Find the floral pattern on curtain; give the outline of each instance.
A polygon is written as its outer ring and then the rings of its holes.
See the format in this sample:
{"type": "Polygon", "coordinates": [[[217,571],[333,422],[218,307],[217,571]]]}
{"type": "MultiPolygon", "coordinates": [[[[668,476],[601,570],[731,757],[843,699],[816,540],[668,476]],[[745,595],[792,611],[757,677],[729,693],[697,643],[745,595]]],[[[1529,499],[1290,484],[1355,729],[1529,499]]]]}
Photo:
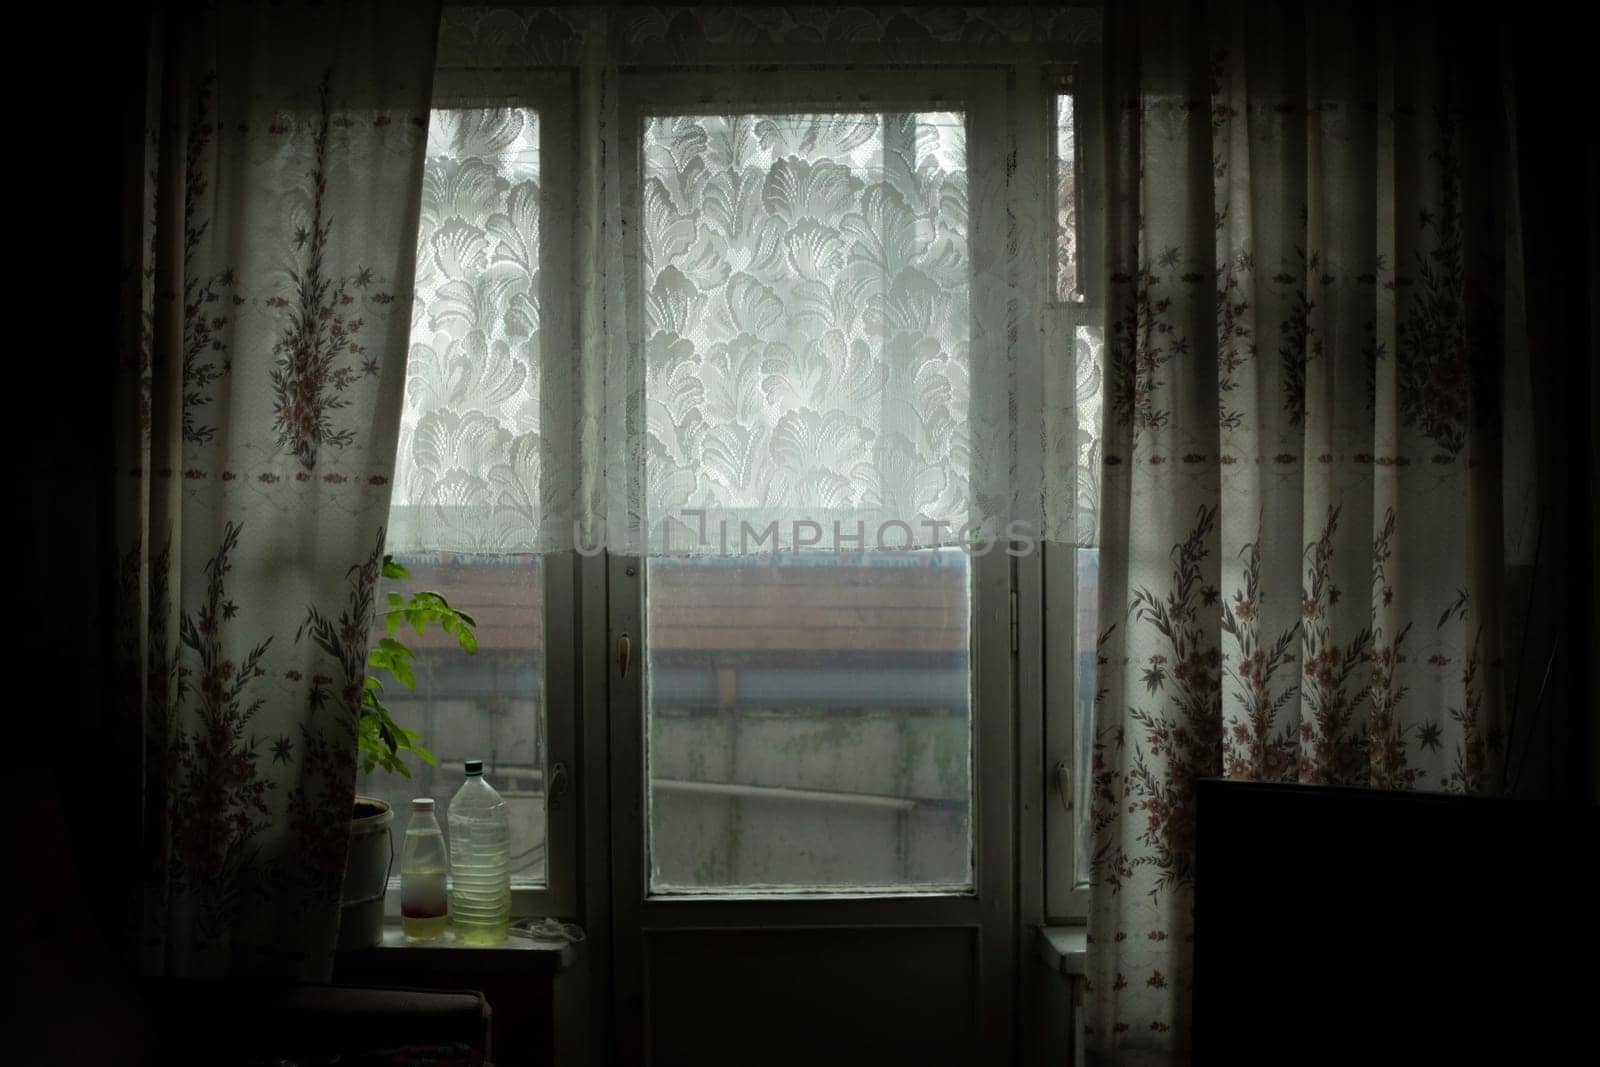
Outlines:
{"type": "Polygon", "coordinates": [[[145,972],[175,975],[246,973],[326,978],[332,964],[355,778],[355,728],[393,464],[411,294],[417,205],[437,24],[426,8],[394,19],[382,4],[241,4],[159,15],[152,22],[139,232],[130,234],[115,479],[121,705],[142,742],[139,956],[145,972]]]}
{"type": "Polygon", "coordinates": [[[1099,685],[1094,758],[1088,1044],[1104,1057],[1183,1054],[1189,1042],[1195,782],[1201,776],[1471,792],[1497,788],[1503,754],[1500,591],[1506,548],[1500,440],[1502,380],[1525,369],[1508,275],[1508,142],[1494,57],[1420,16],[1222,3],[1120,5],[1107,27],[1111,195],[1099,685]]]}

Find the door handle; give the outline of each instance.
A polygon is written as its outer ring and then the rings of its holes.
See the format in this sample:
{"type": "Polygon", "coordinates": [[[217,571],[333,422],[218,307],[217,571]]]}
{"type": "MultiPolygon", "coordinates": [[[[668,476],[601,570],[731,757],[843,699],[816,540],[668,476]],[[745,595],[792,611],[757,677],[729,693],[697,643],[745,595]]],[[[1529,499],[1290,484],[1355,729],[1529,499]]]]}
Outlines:
{"type": "Polygon", "coordinates": [[[551,769],[548,793],[548,802],[551,810],[558,810],[568,787],[568,773],[565,764],[561,762],[556,762],[551,769]]]}
{"type": "Polygon", "coordinates": [[[617,646],[617,654],[619,678],[626,678],[630,664],[631,650],[631,642],[628,634],[623,633],[619,638],[617,646]]]}

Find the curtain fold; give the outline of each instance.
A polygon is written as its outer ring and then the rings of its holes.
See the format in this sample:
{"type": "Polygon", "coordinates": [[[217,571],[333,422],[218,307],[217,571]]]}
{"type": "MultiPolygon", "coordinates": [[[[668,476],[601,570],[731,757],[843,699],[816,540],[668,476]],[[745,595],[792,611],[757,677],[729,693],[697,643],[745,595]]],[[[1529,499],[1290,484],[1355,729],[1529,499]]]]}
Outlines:
{"type": "Polygon", "coordinates": [[[118,375],[114,510],[118,556],[116,638],[125,732],[140,739],[140,879],[143,889],[136,953],[146,973],[181,975],[244,973],[326,978],[331,968],[355,780],[355,732],[402,396],[422,161],[438,22],[436,4],[396,14],[381,3],[225,4],[157,13],[151,20],[138,232],[130,233],[118,375]]]}
{"type": "Polygon", "coordinates": [[[1194,786],[1200,776],[1475,792],[1497,787],[1503,750],[1502,579],[1507,559],[1524,551],[1527,461],[1502,462],[1502,398],[1526,395],[1519,293],[1505,263],[1515,252],[1515,212],[1507,209],[1509,132],[1494,42],[1455,28],[1453,15],[1365,6],[1325,14],[1311,5],[1214,2],[1119,4],[1107,14],[1110,215],[1106,417],[1100,578],[1101,662],[1094,760],[1089,1044],[1104,1057],[1186,1053],[1191,990],[1194,786]]]}

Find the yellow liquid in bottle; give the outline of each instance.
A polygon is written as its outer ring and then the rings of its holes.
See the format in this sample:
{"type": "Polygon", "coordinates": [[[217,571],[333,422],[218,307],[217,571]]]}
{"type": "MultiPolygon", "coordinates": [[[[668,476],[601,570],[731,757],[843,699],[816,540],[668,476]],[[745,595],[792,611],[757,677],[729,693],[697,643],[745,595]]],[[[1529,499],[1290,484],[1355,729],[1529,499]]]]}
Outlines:
{"type": "Polygon", "coordinates": [[[480,925],[465,926],[458,924],[454,928],[456,941],[463,944],[485,946],[501,944],[507,940],[509,925],[508,921],[486,926],[480,925]]]}
{"type": "Polygon", "coordinates": [[[442,937],[448,925],[448,915],[442,914],[434,917],[402,917],[401,924],[404,935],[409,940],[436,940],[442,937]]]}

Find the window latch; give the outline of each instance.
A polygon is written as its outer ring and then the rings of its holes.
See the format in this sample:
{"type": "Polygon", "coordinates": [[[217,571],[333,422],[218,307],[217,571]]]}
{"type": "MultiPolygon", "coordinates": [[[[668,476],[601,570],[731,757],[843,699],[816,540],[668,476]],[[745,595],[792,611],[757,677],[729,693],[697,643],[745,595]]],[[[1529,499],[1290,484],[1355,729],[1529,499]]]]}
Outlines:
{"type": "Polygon", "coordinates": [[[556,762],[551,769],[548,790],[548,803],[551,810],[559,810],[561,802],[568,789],[568,773],[565,764],[561,762],[556,762]]]}

